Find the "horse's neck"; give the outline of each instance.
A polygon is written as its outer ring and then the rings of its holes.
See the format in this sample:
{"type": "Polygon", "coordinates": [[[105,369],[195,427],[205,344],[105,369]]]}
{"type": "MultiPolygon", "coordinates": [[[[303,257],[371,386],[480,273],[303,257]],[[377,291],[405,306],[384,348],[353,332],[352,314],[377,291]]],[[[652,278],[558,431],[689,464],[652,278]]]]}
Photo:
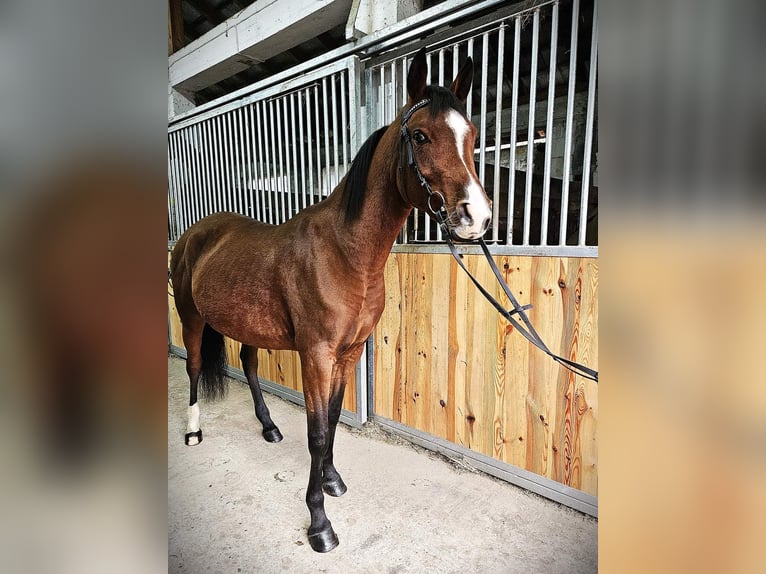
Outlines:
{"type": "Polygon", "coordinates": [[[367,179],[368,187],[365,191],[365,198],[360,215],[349,227],[349,244],[356,257],[374,272],[382,272],[391,249],[399,232],[412,209],[402,198],[397,186],[398,130],[390,128],[381,139],[376,149],[367,179]]]}

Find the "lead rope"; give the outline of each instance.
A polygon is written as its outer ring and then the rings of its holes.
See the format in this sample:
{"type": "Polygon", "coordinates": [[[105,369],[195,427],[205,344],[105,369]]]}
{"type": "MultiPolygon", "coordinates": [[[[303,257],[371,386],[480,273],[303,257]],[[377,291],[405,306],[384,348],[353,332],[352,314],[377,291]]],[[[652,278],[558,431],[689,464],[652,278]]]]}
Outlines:
{"type": "MultiPolygon", "coordinates": [[[[430,99],[425,99],[416,103],[403,115],[401,125],[401,136],[404,153],[400,153],[400,161],[399,172],[403,171],[401,166],[405,156],[408,166],[414,169],[418,181],[428,194],[427,207],[439,225],[454,259],[485,298],[521,335],[563,367],[577,375],[598,382],[598,371],[556,354],[549,349],[533,326],[525,311],[532,308],[531,304],[521,306],[503,278],[492,257],[486,244],[481,237],[477,240],[496,278],[514,308],[509,311],[490,294],[468,270],[456,248],[446,221],[446,207],[443,194],[433,191],[423,176],[418,167],[407,126],[407,122],[414,112],[430,103],[430,99]],[[439,205],[435,208],[432,203],[435,197],[439,199],[439,205]],[[524,326],[512,316],[518,314],[524,326]]],[[[400,189],[403,199],[412,206],[412,203],[404,190],[400,189]]],[[[399,188],[406,187],[402,181],[399,188]]]]}

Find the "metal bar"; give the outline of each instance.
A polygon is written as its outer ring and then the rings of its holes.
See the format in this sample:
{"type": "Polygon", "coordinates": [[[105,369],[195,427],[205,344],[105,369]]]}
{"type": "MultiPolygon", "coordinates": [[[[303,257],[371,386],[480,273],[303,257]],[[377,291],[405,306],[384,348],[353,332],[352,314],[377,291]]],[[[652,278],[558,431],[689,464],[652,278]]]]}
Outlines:
{"type": "Polygon", "coordinates": [[[252,160],[252,179],[251,183],[256,207],[254,218],[260,221],[265,221],[263,215],[264,211],[263,200],[261,193],[260,176],[260,172],[261,168],[260,163],[260,152],[258,151],[259,127],[256,116],[256,104],[249,104],[249,110],[251,130],[252,160]]]}
{"type": "Polygon", "coordinates": [[[216,118],[216,127],[214,147],[213,153],[215,154],[216,193],[218,197],[218,204],[220,207],[220,211],[226,211],[226,207],[223,183],[223,154],[224,152],[222,135],[221,134],[221,127],[223,123],[223,119],[221,115],[216,118]]]}
{"type": "Polygon", "coordinates": [[[179,235],[177,230],[177,226],[175,217],[175,213],[174,202],[174,195],[171,193],[169,193],[167,199],[167,212],[168,216],[169,236],[169,240],[177,241],[179,235]]]}
{"type": "Polygon", "coordinates": [[[223,211],[218,194],[217,175],[217,169],[215,165],[216,158],[215,153],[217,139],[215,134],[216,122],[214,117],[209,123],[207,127],[208,129],[206,145],[207,149],[208,170],[210,187],[211,198],[215,206],[215,212],[223,211]]]}
{"type": "Polygon", "coordinates": [[[189,126],[188,130],[189,138],[189,167],[193,193],[200,198],[200,202],[202,206],[202,211],[203,215],[208,215],[205,203],[205,197],[202,192],[199,180],[198,164],[199,158],[197,151],[197,143],[196,126],[189,126]]]}
{"type": "MultiPolygon", "coordinates": [[[[492,246],[492,255],[527,256],[578,257],[587,258],[598,258],[598,246],[558,246],[554,245],[550,246],[528,245],[530,246],[498,244],[492,246]]],[[[392,252],[409,253],[419,253],[450,254],[449,248],[444,244],[435,244],[411,243],[411,244],[393,245],[392,252]]],[[[482,254],[480,247],[476,245],[466,245],[460,244],[457,251],[462,254],[482,254]]]]}
{"type": "Polygon", "coordinates": [[[305,209],[307,205],[306,190],[306,175],[305,152],[305,148],[303,110],[307,108],[307,105],[302,105],[302,101],[304,97],[304,92],[302,89],[298,94],[298,136],[300,144],[300,150],[299,154],[300,160],[300,176],[301,180],[300,184],[301,192],[301,201],[300,208],[305,209]]]}
{"type": "Polygon", "coordinates": [[[532,54],[531,58],[530,79],[530,88],[527,139],[527,159],[526,182],[524,212],[523,245],[529,245],[531,217],[534,152],[535,118],[536,93],[539,33],[539,9],[534,12],[533,25],[532,54]]]}
{"type": "Polygon", "coordinates": [[[249,216],[254,219],[256,218],[256,203],[253,182],[253,160],[252,135],[252,106],[247,105],[244,112],[245,118],[246,159],[247,167],[245,176],[246,180],[246,185],[245,189],[249,194],[249,216]]]}
{"type": "Polygon", "coordinates": [[[453,82],[457,75],[459,68],[459,44],[455,44],[453,47],[453,55],[452,78],[453,82]]]}
{"type": "Polygon", "coordinates": [[[388,112],[385,124],[389,124],[393,122],[397,114],[396,95],[396,60],[392,60],[390,65],[391,81],[387,93],[390,94],[386,97],[388,112]]]}
{"type": "Polygon", "coordinates": [[[444,71],[445,66],[444,57],[444,48],[440,48],[438,52],[438,85],[444,87],[445,82],[444,71]]]}
{"type": "Polygon", "coordinates": [[[247,163],[246,157],[247,153],[245,129],[245,121],[243,117],[246,113],[246,109],[240,108],[238,111],[239,137],[238,154],[239,160],[237,165],[239,169],[238,176],[238,196],[240,200],[241,209],[240,213],[244,215],[249,215],[250,211],[249,204],[249,198],[247,192],[246,181],[247,177],[246,173],[247,163]]]}
{"type": "Polygon", "coordinates": [[[234,132],[234,145],[233,152],[235,164],[236,180],[234,187],[235,201],[237,208],[237,212],[241,214],[246,214],[244,203],[244,199],[242,191],[242,170],[241,161],[243,141],[242,134],[242,108],[237,109],[237,114],[234,132]]]}
{"type": "Polygon", "coordinates": [[[231,180],[231,140],[232,136],[231,121],[231,113],[227,113],[223,118],[223,130],[224,134],[222,139],[224,147],[223,157],[224,195],[227,207],[227,211],[236,211],[233,202],[233,198],[231,180]]]}
{"type": "MultiPolygon", "coordinates": [[[[466,106],[466,114],[469,120],[472,120],[472,104],[473,86],[473,82],[471,88],[467,97],[466,106]]],[[[467,42],[467,57],[471,57],[473,60],[473,55],[474,39],[470,37],[467,42]]]]}
{"type": "Polygon", "coordinates": [[[276,113],[273,99],[268,102],[269,112],[269,119],[271,142],[271,152],[270,156],[272,161],[270,163],[270,196],[273,202],[273,211],[276,224],[281,223],[279,208],[280,202],[279,189],[280,191],[279,171],[281,168],[281,163],[278,156],[279,152],[276,141],[275,117],[276,113]]]}
{"type": "Polygon", "coordinates": [[[281,216],[280,223],[284,223],[287,219],[286,205],[289,198],[289,193],[287,193],[285,182],[285,164],[283,154],[282,121],[282,105],[284,102],[284,98],[279,98],[274,101],[274,106],[276,111],[277,141],[278,173],[276,185],[278,197],[281,205],[281,216]]]}
{"type": "Polygon", "coordinates": [[[174,134],[168,134],[168,147],[167,151],[168,165],[168,173],[169,187],[172,195],[174,196],[181,195],[176,192],[177,186],[175,180],[175,161],[173,156],[174,154],[174,142],[175,138],[174,134]]]}
{"type": "Polygon", "coordinates": [[[230,211],[235,212],[239,212],[236,195],[235,180],[236,174],[235,170],[237,142],[235,114],[232,110],[227,116],[228,131],[227,140],[228,147],[227,154],[227,165],[228,179],[227,188],[230,204],[230,211]]]}
{"type": "Polygon", "coordinates": [[[195,142],[197,178],[198,185],[197,190],[200,196],[204,198],[204,206],[206,215],[214,214],[213,200],[209,185],[209,173],[207,165],[208,160],[206,151],[207,147],[206,123],[194,125],[195,133],[195,142]]]}
{"type": "Polygon", "coordinates": [[[549,64],[549,71],[546,127],[545,136],[546,140],[544,166],[540,245],[547,245],[548,223],[550,204],[550,184],[553,123],[553,115],[555,96],[557,53],[559,3],[555,2],[552,7],[551,28],[551,38],[549,64]]]}
{"type": "Polygon", "coordinates": [[[308,179],[309,194],[308,199],[309,205],[313,205],[314,191],[314,182],[313,159],[314,155],[312,147],[312,131],[311,104],[310,89],[306,88],[306,102],[307,122],[306,120],[307,135],[308,179]]]}
{"type": "Polygon", "coordinates": [[[336,187],[339,180],[339,167],[338,163],[339,151],[338,137],[339,137],[337,115],[337,103],[336,84],[337,74],[333,74],[330,78],[331,91],[332,113],[332,132],[333,154],[333,176],[331,180],[331,185],[330,192],[336,187]]]}
{"type": "Polygon", "coordinates": [[[283,191],[283,201],[287,204],[286,211],[285,221],[289,220],[292,216],[292,188],[291,184],[292,174],[290,146],[288,100],[288,96],[286,95],[280,99],[282,108],[284,115],[282,119],[284,130],[284,139],[282,144],[280,144],[280,149],[284,149],[284,171],[282,179],[283,191]]]}
{"type": "MultiPolygon", "coordinates": [[[[496,243],[499,239],[500,173],[501,164],[502,110],[503,82],[504,57],[505,43],[505,31],[506,25],[502,24],[498,31],[498,53],[496,83],[495,120],[495,139],[494,160],[493,189],[492,239],[496,243]]],[[[511,169],[508,173],[512,173],[511,169]]]]}
{"type": "MultiPolygon", "coordinates": [[[[444,50],[443,48],[438,51],[438,85],[443,87],[445,84],[445,71],[444,50]]],[[[437,225],[436,228],[436,241],[443,241],[441,226],[437,225]]]]}
{"type": "Polygon", "coordinates": [[[291,195],[294,199],[294,210],[291,214],[291,216],[300,211],[300,193],[298,161],[298,144],[297,140],[298,134],[296,128],[295,93],[291,93],[290,98],[291,137],[292,149],[293,186],[291,195]]]}
{"type": "Polygon", "coordinates": [[[173,189],[176,196],[180,198],[184,197],[183,201],[186,209],[191,209],[188,206],[189,200],[185,198],[184,193],[179,183],[179,171],[178,166],[179,162],[178,151],[178,138],[176,134],[174,134],[169,139],[168,152],[169,166],[169,175],[171,179],[171,189],[173,189]]]}
{"type": "Polygon", "coordinates": [[[327,77],[323,77],[322,80],[322,93],[323,115],[325,161],[326,179],[325,177],[326,186],[324,196],[329,195],[331,189],[330,168],[330,152],[329,129],[328,102],[327,77]]]}
{"type": "Polygon", "coordinates": [[[200,169],[203,181],[203,188],[211,213],[217,212],[210,176],[210,166],[208,150],[209,150],[209,134],[210,122],[206,122],[198,124],[200,129],[200,169]]]}
{"type": "Polygon", "coordinates": [[[207,124],[206,152],[208,179],[209,179],[211,199],[215,207],[215,212],[221,211],[221,208],[217,191],[218,188],[216,179],[217,177],[217,171],[215,165],[216,155],[215,157],[216,142],[215,131],[217,119],[212,117],[207,124]]]}
{"type": "Polygon", "coordinates": [[[256,135],[258,150],[258,156],[256,166],[257,175],[255,184],[258,188],[258,194],[261,199],[260,203],[262,215],[258,219],[265,223],[269,222],[265,184],[266,179],[263,144],[263,139],[264,125],[261,114],[261,103],[257,102],[253,104],[256,118],[256,135]]]}
{"type": "Polygon", "coordinates": [[[177,132],[182,136],[178,139],[181,145],[181,155],[183,162],[182,176],[184,188],[187,194],[192,195],[195,199],[195,203],[197,208],[198,220],[204,215],[201,208],[202,198],[194,189],[191,171],[191,163],[189,159],[189,136],[190,128],[186,128],[188,129],[177,132]]]}
{"type": "Polygon", "coordinates": [[[348,139],[347,146],[349,150],[349,159],[363,143],[364,136],[360,127],[362,106],[355,104],[361,100],[361,95],[360,91],[362,78],[361,68],[358,59],[354,58],[350,64],[347,73],[347,83],[349,112],[348,119],[348,128],[344,129],[344,133],[348,139]]]}
{"type": "Polygon", "coordinates": [[[561,213],[559,241],[559,245],[565,245],[568,215],[569,191],[569,186],[571,175],[572,135],[576,75],[579,8],[579,0],[573,0],[572,9],[571,41],[570,48],[569,73],[567,109],[564,142],[564,156],[562,182],[561,213]]]}
{"type": "MultiPolygon", "coordinates": [[[[401,59],[402,68],[401,85],[401,89],[402,99],[401,108],[405,107],[408,101],[407,84],[408,67],[407,64],[407,57],[403,56],[401,59]]],[[[400,233],[401,241],[406,244],[410,241],[409,232],[409,222],[406,221],[400,233]]],[[[417,238],[417,227],[418,214],[416,209],[414,209],[408,219],[412,218],[414,222],[413,228],[414,232],[414,237],[417,238]]]]}
{"type": "Polygon", "coordinates": [[[407,79],[408,71],[407,60],[406,56],[401,59],[402,66],[401,87],[402,98],[401,107],[404,107],[407,103],[408,98],[407,87],[407,79]]]}
{"type": "Polygon", "coordinates": [[[216,118],[211,118],[207,126],[206,152],[208,176],[210,185],[211,198],[215,207],[216,212],[221,211],[220,201],[218,196],[217,175],[217,170],[215,164],[216,158],[215,154],[216,144],[216,137],[215,133],[216,125],[216,118]]]}
{"type": "Polygon", "coordinates": [[[481,182],[485,181],[486,159],[486,154],[485,150],[486,144],[486,120],[487,100],[488,68],[489,49],[488,31],[482,35],[482,53],[481,78],[480,118],[480,136],[480,148],[479,177],[481,182]]]}
{"type": "Polygon", "coordinates": [[[272,186],[273,181],[272,174],[272,155],[274,151],[273,136],[273,130],[269,128],[272,122],[272,115],[268,113],[268,102],[262,101],[260,107],[263,120],[262,127],[264,154],[263,158],[264,160],[263,166],[265,167],[263,185],[267,208],[267,222],[274,225],[274,220],[276,209],[274,202],[272,186]]]}
{"type": "Polygon", "coordinates": [[[589,78],[586,123],[585,144],[581,193],[579,232],[578,245],[584,246],[586,239],[591,159],[593,139],[595,106],[595,96],[597,65],[598,35],[597,2],[594,2],[593,11],[593,24],[591,44],[589,78]]]}
{"type": "Polygon", "coordinates": [[[321,158],[321,139],[320,120],[319,97],[319,84],[314,85],[314,107],[315,129],[316,136],[315,140],[316,148],[316,162],[317,174],[316,183],[317,187],[316,192],[316,200],[321,200],[322,179],[321,158]]]}
{"type": "MultiPolygon", "coordinates": [[[[182,134],[182,139],[186,141],[186,145],[183,146],[182,154],[184,158],[184,176],[186,180],[185,191],[199,198],[199,195],[196,191],[195,186],[193,164],[192,165],[193,154],[190,149],[191,145],[190,139],[192,132],[192,127],[186,129],[177,133],[182,134]]],[[[182,195],[176,192],[174,204],[174,212],[176,219],[177,229],[180,229],[179,206],[182,195]]]]}
{"type": "Polygon", "coordinates": [[[423,448],[440,453],[449,457],[468,461],[470,465],[486,473],[582,512],[594,517],[598,517],[598,498],[542,476],[498,460],[470,449],[426,433],[384,417],[375,415],[375,422],[423,448]]]}
{"type": "Polygon", "coordinates": [[[278,111],[279,125],[284,128],[283,137],[279,142],[281,173],[281,190],[283,205],[283,223],[292,217],[292,191],[290,182],[291,178],[291,171],[289,141],[289,135],[288,100],[286,95],[278,100],[278,110],[281,108],[283,114],[281,117],[278,111]]]}
{"type": "MultiPolygon", "coordinates": [[[[431,219],[428,214],[424,214],[424,241],[431,241],[431,219]]],[[[427,79],[426,83],[431,84],[432,69],[431,60],[431,54],[429,51],[426,55],[427,71],[427,79]]]]}
{"type": "Polygon", "coordinates": [[[380,81],[378,84],[378,126],[384,126],[386,122],[386,109],[385,78],[386,74],[384,65],[377,68],[380,73],[380,81]]]}
{"type": "Polygon", "coordinates": [[[344,174],[348,173],[349,154],[349,131],[347,107],[346,88],[346,83],[349,82],[349,90],[351,90],[350,84],[351,80],[348,71],[343,71],[341,74],[341,112],[342,134],[343,166],[344,174]]]}
{"type": "Polygon", "coordinates": [[[230,134],[228,139],[229,143],[229,193],[231,204],[231,211],[240,213],[240,208],[238,199],[236,178],[237,174],[238,150],[238,143],[237,126],[235,114],[233,110],[229,115],[229,126],[230,134]]]}
{"type": "Polygon", "coordinates": [[[511,117],[509,161],[509,181],[507,225],[507,245],[513,244],[513,233],[515,209],[515,177],[516,171],[515,166],[517,127],[518,89],[520,54],[520,42],[521,26],[520,17],[514,18],[514,57],[513,66],[512,89],[511,117]]]}

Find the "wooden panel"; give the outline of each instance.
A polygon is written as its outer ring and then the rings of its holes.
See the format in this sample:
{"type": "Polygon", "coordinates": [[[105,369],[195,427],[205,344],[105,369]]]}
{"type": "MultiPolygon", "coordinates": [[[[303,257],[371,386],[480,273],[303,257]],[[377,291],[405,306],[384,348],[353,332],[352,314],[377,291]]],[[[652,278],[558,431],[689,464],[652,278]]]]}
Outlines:
{"type": "MultiPolygon", "coordinates": [[[[448,254],[392,253],[386,268],[387,307],[375,332],[375,413],[595,495],[597,491],[597,384],[572,375],[530,344],[486,302],[448,254]]],[[[534,304],[528,315],[544,340],[557,353],[597,368],[598,262],[594,259],[496,256],[495,261],[518,300],[534,304]]],[[[505,305],[509,303],[481,256],[465,256],[466,267],[505,305]]]]}
{"type": "MultiPolygon", "coordinates": [[[[299,355],[292,351],[275,351],[259,349],[258,355],[259,361],[258,373],[260,378],[279,384],[299,392],[303,392],[300,361],[299,355]]],[[[172,287],[168,283],[168,302],[170,325],[170,339],[173,345],[185,349],[182,337],[182,327],[172,295],[172,287]]],[[[228,365],[242,370],[242,365],[239,358],[240,344],[226,337],[225,344],[228,365]]],[[[356,412],[356,389],[353,381],[347,384],[343,405],[343,408],[349,411],[356,412]]]]}

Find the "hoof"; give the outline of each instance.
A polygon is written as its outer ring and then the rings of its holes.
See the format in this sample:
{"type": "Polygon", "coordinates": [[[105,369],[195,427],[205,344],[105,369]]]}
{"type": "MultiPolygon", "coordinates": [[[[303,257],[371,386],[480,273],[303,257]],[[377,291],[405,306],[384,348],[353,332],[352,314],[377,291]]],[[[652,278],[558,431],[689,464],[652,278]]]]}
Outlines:
{"type": "Polygon", "coordinates": [[[327,481],[323,482],[322,487],[324,492],[329,495],[335,497],[339,497],[346,493],[347,487],[343,481],[339,476],[337,480],[327,481]]]}
{"type": "Polygon", "coordinates": [[[276,426],[272,429],[266,430],[263,431],[263,436],[266,441],[271,443],[275,443],[280,442],[283,438],[282,434],[276,426]]]}
{"type": "Polygon", "coordinates": [[[195,432],[190,432],[185,434],[185,444],[188,446],[192,446],[197,445],[202,442],[202,432],[203,431],[199,430],[195,432]]]}
{"type": "Polygon", "coordinates": [[[317,533],[308,535],[309,542],[313,550],[320,553],[325,553],[330,551],[337,547],[339,543],[337,536],[331,526],[326,529],[317,533]]]}

